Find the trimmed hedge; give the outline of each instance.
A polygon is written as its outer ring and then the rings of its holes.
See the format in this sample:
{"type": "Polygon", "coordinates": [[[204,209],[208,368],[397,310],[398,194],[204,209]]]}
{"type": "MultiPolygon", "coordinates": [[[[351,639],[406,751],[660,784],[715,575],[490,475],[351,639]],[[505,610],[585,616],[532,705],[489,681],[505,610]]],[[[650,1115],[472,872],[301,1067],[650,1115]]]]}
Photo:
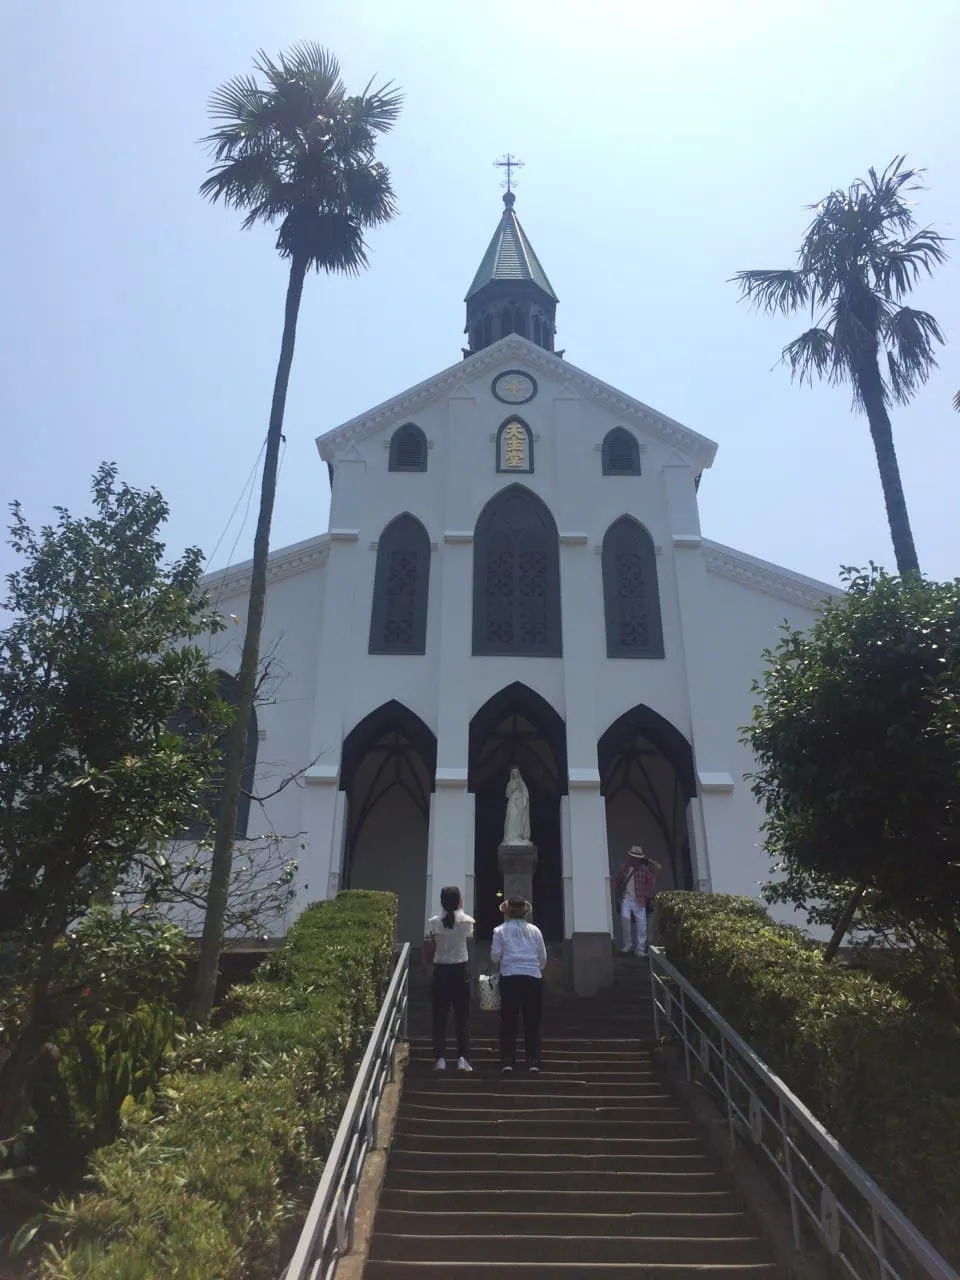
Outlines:
{"type": "Polygon", "coordinates": [[[658,928],[671,962],[736,1029],[955,1266],[960,1253],[960,1029],[924,1009],[912,1008],[903,995],[870,975],[823,963],[821,947],[797,929],[775,923],[760,904],[747,898],[676,892],[658,894],[658,928]]]}
{"type": "Polygon", "coordinates": [[[396,905],[394,895],[356,891],[308,907],[292,927],[283,949],[262,964],[253,983],[231,993],[230,1018],[217,1030],[189,1036],[181,1046],[152,1111],[135,1111],[126,1119],[124,1136],[92,1157],[93,1192],[56,1206],[52,1216],[62,1231],[62,1245],[49,1246],[35,1274],[45,1280],[127,1280],[274,1280],[291,1253],[298,1226],[314,1189],[390,977],[393,961],[396,905]]]}

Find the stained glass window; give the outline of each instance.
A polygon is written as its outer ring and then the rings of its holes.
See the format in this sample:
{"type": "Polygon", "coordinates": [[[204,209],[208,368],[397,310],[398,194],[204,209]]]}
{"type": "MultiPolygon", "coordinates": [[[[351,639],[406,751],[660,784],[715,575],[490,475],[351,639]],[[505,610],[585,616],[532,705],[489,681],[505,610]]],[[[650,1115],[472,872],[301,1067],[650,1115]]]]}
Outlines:
{"type": "Polygon", "coordinates": [[[561,639],[558,546],[556,526],[547,508],[533,493],[519,486],[510,486],[488,504],[477,523],[474,552],[474,601],[473,654],[561,656],[561,639]]]}

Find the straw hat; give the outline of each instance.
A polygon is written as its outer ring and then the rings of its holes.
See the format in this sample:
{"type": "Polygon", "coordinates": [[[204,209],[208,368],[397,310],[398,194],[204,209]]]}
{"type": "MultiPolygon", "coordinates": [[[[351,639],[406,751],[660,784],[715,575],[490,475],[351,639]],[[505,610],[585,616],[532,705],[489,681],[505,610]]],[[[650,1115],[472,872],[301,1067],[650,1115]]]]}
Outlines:
{"type": "Polygon", "coordinates": [[[628,856],[636,860],[646,859],[647,855],[646,856],[641,845],[634,845],[628,852],[628,856]]]}
{"type": "Polygon", "coordinates": [[[524,909],[524,915],[532,914],[532,904],[527,900],[521,897],[517,896],[505,900],[500,903],[499,910],[502,916],[506,916],[508,909],[522,905],[524,909]]]}

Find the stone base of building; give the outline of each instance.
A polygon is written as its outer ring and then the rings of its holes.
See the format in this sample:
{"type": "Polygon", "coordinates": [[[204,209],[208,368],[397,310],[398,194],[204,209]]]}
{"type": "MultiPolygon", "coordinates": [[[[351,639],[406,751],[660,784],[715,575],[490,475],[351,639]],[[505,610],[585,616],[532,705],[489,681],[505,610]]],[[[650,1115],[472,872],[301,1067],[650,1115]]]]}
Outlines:
{"type": "Polygon", "coordinates": [[[582,996],[591,996],[603,987],[612,985],[614,978],[613,951],[611,937],[607,932],[597,933],[575,932],[569,941],[568,970],[575,994],[582,996]]]}

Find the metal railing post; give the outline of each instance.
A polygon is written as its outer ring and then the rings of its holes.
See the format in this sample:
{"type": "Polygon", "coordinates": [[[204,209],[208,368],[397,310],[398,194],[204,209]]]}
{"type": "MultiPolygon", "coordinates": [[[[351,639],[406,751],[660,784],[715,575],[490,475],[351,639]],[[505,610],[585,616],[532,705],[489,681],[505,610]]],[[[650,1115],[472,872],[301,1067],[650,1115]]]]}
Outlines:
{"type": "Polygon", "coordinates": [[[734,1122],[734,1112],[730,1090],[729,1068],[727,1054],[727,1044],[726,1037],[721,1034],[721,1052],[724,1088],[724,1093],[727,1109],[728,1126],[731,1149],[736,1149],[736,1142],[734,1122]]]}
{"type": "Polygon", "coordinates": [[[687,1025],[686,996],[685,988],[681,986],[680,996],[681,1016],[681,1032],[684,1049],[684,1053],[686,1077],[688,1083],[692,1082],[692,1075],[690,1059],[690,1049],[687,1025]]]}
{"type": "Polygon", "coordinates": [[[651,994],[653,1009],[654,1035],[655,1043],[660,1044],[660,1028],[659,1011],[657,997],[657,979],[655,970],[657,959],[655,949],[650,949],[649,960],[651,994]]]}
{"type": "Polygon", "coordinates": [[[802,1242],[796,1189],[794,1180],[792,1155],[787,1122],[785,1102],[780,1098],[779,1112],[781,1141],[783,1145],[784,1168],[787,1182],[794,1240],[794,1245],[798,1252],[802,1250],[802,1242]]]}

